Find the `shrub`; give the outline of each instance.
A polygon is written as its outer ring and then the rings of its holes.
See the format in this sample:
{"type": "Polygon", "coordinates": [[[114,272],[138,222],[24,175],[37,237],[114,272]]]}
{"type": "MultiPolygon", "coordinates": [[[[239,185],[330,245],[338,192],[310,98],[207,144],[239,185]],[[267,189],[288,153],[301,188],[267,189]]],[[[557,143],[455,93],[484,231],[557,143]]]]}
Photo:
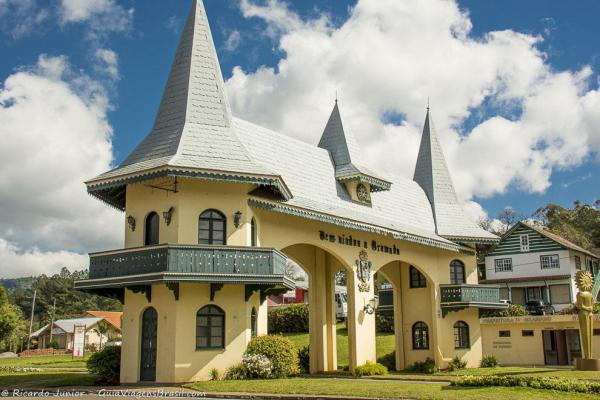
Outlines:
{"type": "Polygon", "coordinates": [[[94,353],[91,355],[87,362],[87,367],[90,372],[97,377],[98,383],[109,384],[118,384],[119,380],[121,360],[121,346],[105,347],[102,351],[94,353]]]}
{"type": "Polygon", "coordinates": [[[387,369],[384,365],[377,363],[373,363],[369,361],[362,365],[355,368],[354,373],[354,377],[370,376],[379,375],[385,375],[389,373],[387,369]]]}
{"type": "Polygon", "coordinates": [[[504,310],[492,310],[480,309],[480,318],[505,317],[516,317],[525,316],[529,313],[519,304],[509,304],[508,308],[504,310]]]}
{"type": "Polygon", "coordinates": [[[229,380],[242,380],[247,378],[247,374],[246,369],[243,363],[237,363],[235,364],[234,364],[228,368],[225,374],[224,379],[229,380]]]}
{"type": "Polygon", "coordinates": [[[292,304],[290,305],[276,308],[268,310],[268,325],[269,333],[309,332],[309,312],[307,304],[292,304]]]}
{"type": "Polygon", "coordinates": [[[482,357],[481,364],[481,368],[492,368],[498,366],[497,358],[493,355],[485,355],[482,357]]]}
{"type": "Polygon", "coordinates": [[[299,366],[298,349],[291,340],[279,335],[267,335],[252,338],[246,350],[245,354],[257,354],[262,355],[268,358],[272,364],[272,373],[274,377],[285,377],[298,374],[300,370],[299,366]]]}
{"type": "Polygon", "coordinates": [[[377,359],[377,362],[385,366],[388,370],[389,371],[395,371],[396,369],[395,351],[391,352],[382,356],[377,359]]]}
{"type": "Polygon", "coordinates": [[[600,383],[578,380],[554,377],[533,377],[511,376],[500,376],[488,375],[486,376],[463,376],[451,382],[451,386],[476,387],[503,386],[506,387],[528,387],[536,389],[554,390],[558,391],[595,394],[600,394],[600,383]]]}
{"type": "Polygon", "coordinates": [[[59,343],[55,340],[51,341],[48,345],[47,348],[56,349],[54,350],[59,349],[59,343]]]}
{"type": "Polygon", "coordinates": [[[300,349],[298,354],[299,360],[299,364],[301,371],[305,373],[309,373],[310,371],[310,357],[309,346],[305,346],[301,349],[300,349]]]}
{"type": "Polygon", "coordinates": [[[467,364],[466,362],[461,360],[457,355],[451,362],[450,362],[448,367],[450,371],[455,371],[463,369],[465,369],[467,364]]]}
{"type": "Polygon", "coordinates": [[[210,378],[212,381],[216,381],[220,380],[220,373],[218,369],[216,368],[212,368],[210,371],[210,378]]]}
{"type": "Polygon", "coordinates": [[[243,358],[242,363],[245,369],[247,377],[252,378],[261,379],[265,379],[271,377],[273,368],[271,361],[265,356],[261,354],[246,354],[243,358]]]}
{"type": "Polygon", "coordinates": [[[410,371],[415,372],[430,374],[432,374],[436,372],[436,368],[434,360],[428,357],[425,361],[418,361],[413,364],[409,369],[410,371]]]}
{"type": "Polygon", "coordinates": [[[93,353],[97,352],[98,351],[98,347],[97,345],[92,343],[87,343],[89,344],[85,344],[85,351],[87,351],[93,353]]]}
{"type": "Polygon", "coordinates": [[[376,331],[383,333],[394,333],[394,319],[393,314],[386,314],[376,313],[375,319],[376,325],[376,331]]]}

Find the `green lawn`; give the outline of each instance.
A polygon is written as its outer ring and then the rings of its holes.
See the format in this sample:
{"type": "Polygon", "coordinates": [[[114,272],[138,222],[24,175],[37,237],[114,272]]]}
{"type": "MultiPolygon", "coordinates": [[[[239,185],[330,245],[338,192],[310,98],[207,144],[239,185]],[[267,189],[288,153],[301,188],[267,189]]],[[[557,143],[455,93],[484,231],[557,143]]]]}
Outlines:
{"type": "Polygon", "coordinates": [[[202,392],[279,394],[353,396],[379,398],[445,399],[450,400],[492,400],[506,398],[513,400],[552,399],[559,397],[563,400],[580,399],[597,399],[597,396],[523,388],[506,388],[502,387],[482,388],[458,388],[439,383],[413,383],[386,381],[372,381],[348,379],[317,379],[296,378],[292,379],[266,380],[232,381],[215,381],[194,383],[186,386],[202,392]]]}
{"type": "Polygon", "coordinates": [[[89,374],[85,365],[85,359],[74,359],[70,356],[60,355],[62,356],[44,356],[22,357],[14,359],[0,359],[0,366],[10,366],[25,367],[41,369],[41,372],[0,372],[0,387],[5,388],[42,388],[68,386],[86,386],[94,384],[94,377],[89,374]]]}
{"type": "MultiPolygon", "coordinates": [[[[347,330],[344,323],[339,323],[337,326],[337,350],[338,366],[340,369],[348,366],[348,337],[347,330]]],[[[378,358],[394,351],[395,350],[394,335],[393,333],[388,333],[384,334],[380,333],[376,337],[376,349],[378,358]]],[[[284,335],[294,342],[299,348],[309,345],[309,337],[308,333],[285,333],[284,335]]]]}

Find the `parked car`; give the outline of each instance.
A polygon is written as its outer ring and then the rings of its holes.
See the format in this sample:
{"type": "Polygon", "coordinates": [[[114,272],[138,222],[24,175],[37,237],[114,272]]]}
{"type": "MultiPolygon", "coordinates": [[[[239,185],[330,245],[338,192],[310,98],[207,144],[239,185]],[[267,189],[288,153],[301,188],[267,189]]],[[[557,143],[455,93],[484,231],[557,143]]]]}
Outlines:
{"type": "Polygon", "coordinates": [[[526,302],[525,309],[529,314],[534,315],[551,315],[555,314],[555,310],[553,306],[545,303],[543,300],[531,300],[526,302]]]}

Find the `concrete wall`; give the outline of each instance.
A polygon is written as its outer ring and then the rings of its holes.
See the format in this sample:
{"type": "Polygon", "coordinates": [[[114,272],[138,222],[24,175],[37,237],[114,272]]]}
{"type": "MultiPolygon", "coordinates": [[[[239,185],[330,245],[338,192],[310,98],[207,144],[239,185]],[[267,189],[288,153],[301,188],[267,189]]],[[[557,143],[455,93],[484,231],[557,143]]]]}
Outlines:
{"type": "Polygon", "coordinates": [[[210,286],[198,284],[181,284],[179,301],[175,300],[172,292],[163,285],[154,285],[152,291],[152,300],[149,304],[144,294],[126,291],[123,325],[123,344],[121,382],[126,383],[139,382],[141,337],[141,317],[145,309],[151,306],[156,309],[158,316],[157,349],[157,382],[167,383],[172,382],[185,382],[209,379],[211,368],[217,368],[222,374],[231,365],[240,361],[251,336],[250,314],[253,306],[257,309],[258,315],[257,322],[258,334],[265,334],[267,330],[266,321],[266,306],[260,306],[258,293],[253,294],[249,301],[245,301],[244,285],[226,285],[216,293],[214,302],[210,302],[210,286]],[[225,349],[196,349],[196,314],[198,310],[208,304],[218,305],[225,313],[225,349]]]}
{"type": "MultiPolygon", "coordinates": [[[[544,365],[543,330],[570,330],[579,328],[577,315],[555,315],[549,316],[509,317],[505,318],[487,318],[481,319],[481,327],[483,346],[483,355],[495,355],[500,365],[544,365]],[[500,337],[498,332],[508,330],[512,333],[510,337],[500,337]],[[535,336],[522,336],[522,330],[533,330],[535,336]]],[[[600,336],[596,334],[593,338],[593,358],[600,358],[600,336]]],[[[596,327],[600,326],[600,316],[596,314],[594,323],[596,327]]]]}

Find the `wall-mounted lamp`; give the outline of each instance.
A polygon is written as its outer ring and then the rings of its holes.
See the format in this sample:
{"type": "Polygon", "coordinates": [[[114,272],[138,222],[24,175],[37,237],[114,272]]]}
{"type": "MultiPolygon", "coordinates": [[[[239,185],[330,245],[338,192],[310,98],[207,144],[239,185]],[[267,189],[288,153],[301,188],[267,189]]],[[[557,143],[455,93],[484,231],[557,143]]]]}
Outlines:
{"type": "Polygon", "coordinates": [[[365,313],[370,315],[374,314],[375,310],[377,309],[379,304],[379,300],[377,296],[376,297],[369,301],[369,303],[365,305],[364,309],[365,313]]]}
{"type": "Polygon", "coordinates": [[[134,217],[130,215],[129,215],[126,220],[127,220],[127,224],[128,224],[132,232],[134,232],[136,228],[136,221],[134,217]]]}
{"type": "Polygon", "coordinates": [[[242,212],[240,211],[236,211],[234,214],[234,224],[235,228],[239,228],[239,227],[241,223],[242,212]]]}
{"type": "Polygon", "coordinates": [[[163,218],[166,225],[169,226],[171,222],[173,211],[174,213],[174,207],[170,207],[168,211],[165,211],[161,214],[163,214],[163,218]]]}

